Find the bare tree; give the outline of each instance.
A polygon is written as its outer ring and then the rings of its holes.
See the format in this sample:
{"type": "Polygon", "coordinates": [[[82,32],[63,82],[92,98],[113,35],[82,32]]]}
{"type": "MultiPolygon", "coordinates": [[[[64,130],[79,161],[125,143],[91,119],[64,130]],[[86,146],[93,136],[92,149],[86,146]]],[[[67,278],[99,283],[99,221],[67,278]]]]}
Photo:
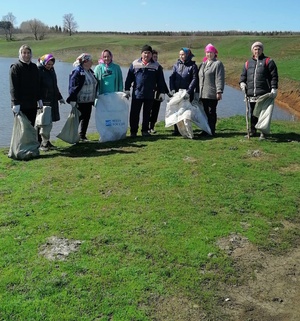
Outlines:
{"type": "Polygon", "coordinates": [[[14,26],[16,22],[16,18],[10,11],[8,14],[2,17],[3,22],[5,22],[4,24],[4,28],[2,27],[3,28],[5,32],[6,40],[13,40],[13,36],[14,26]]]}
{"type": "Polygon", "coordinates": [[[74,18],[73,14],[71,13],[67,14],[66,13],[63,17],[63,26],[64,30],[65,30],[69,33],[69,37],[70,36],[77,31],[78,27],[78,25],[74,18]]]}
{"type": "Polygon", "coordinates": [[[42,40],[46,37],[45,36],[49,29],[49,27],[39,20],[37,19],[26,21],[21,23],[23,24],[20,25],[20,29],[26,32],[30,32],[33,33],[35,40],[42,40]]]}

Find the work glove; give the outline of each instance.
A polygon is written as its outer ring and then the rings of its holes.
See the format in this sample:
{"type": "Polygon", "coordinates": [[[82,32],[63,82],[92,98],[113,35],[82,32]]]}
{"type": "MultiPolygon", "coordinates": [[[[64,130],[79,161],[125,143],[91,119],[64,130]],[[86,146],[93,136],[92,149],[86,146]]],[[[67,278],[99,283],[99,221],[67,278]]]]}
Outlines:
{"type": "Polygon", "coordinates": [[[71,101],[70,104],[72,107],[72,108],[76,107],[76,102],[75,101],[71,101]]]}
{"type": "Polygon", "coordinates": [[[162,102],[165,98],[165,94],[161,93],[159,96],[159,101],[161,101],[162,102]]]}
{"type": "Polygon", "coordinates": [[[173,97],[173,94],[171,90],[168,94],[167,92],[167,94],[169,98],[173,97]]]}
{"type": "Polygon", "coordinates": [[[183,98],[183,99],[188,100],[190,97],[191,96],[187,93],[186,93],[183,98]]]}
{"type": "Polygon", "coordinates": [[[38,108],[41,109],[43,108],[43,104],[42,100],[39,100],[37,106],[38,104],[38,108]]]}
{"type": "Polygon", "coordinates": [[[194,94],[194,101],[197,101],[198,103],[199,99],[199,94],[200,93],[196,92],[194,94]]]}
{"type": "Polygon", "coordinates": [[[66,104],[65,100],[63,98],[59,100],[59,103],[62,104],[66,104]]]}
{"type": "Polygon", "coordinates": [[[13,112],[17,114],[20,112],[20,105],[14,105],[12,108],[13,112]]]}
{"type": "Polygon", "coordinates": [[[240,86],[241,90],[245,93],[246,93],[247,86],[246,83],[242,82],[241,81],[240,86]]]}
{"type": "Polygon", "coordinates": [[[130,96],[130,91],[129,90],[125,90],[124,92],[125,94],[125,98],[129,99],[131,95],[130,96]]]}
{"type": "Polygon", "coordinates": [[[172,96],[175,94],[175,90],[171,90],[171,92],[170,92],[172,96]]]}
{"type": "Polygon", "coordinates": [[[271,90],[271,94],[272,98],[274,98],[275,99],[277,95],[277,89],[273,88],[271,90]]]}

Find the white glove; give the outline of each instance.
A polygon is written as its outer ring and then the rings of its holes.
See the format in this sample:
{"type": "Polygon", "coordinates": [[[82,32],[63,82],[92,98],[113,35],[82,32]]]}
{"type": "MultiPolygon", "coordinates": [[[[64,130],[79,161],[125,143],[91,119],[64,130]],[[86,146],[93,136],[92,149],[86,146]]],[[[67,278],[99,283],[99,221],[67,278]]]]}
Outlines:
{"type": "Polygon", "coordinates": [[[61,104],[66,104],[65,100],[64,99],[60,99],[59,102],[61,104]]]}
{"type": "Polygon", "coordinates": [[[14,105],[12,108],[13,112],[17,114],[20,112],[20,105],[14,105]]]}
{"type": "Polygon", "coordinates": [[[173,97],[173,93],[171,91],[168,93],[167,94],[169,98],[173,97]]]}
{"type": "Polygon", "coordinates": [[[245,93],[246,93],[246,89],[247,87],[246,83],[242,82],[241,81],[240,86],[241,90],[245,93]]]}
{"type": "Polygon", "coordinates": [[[196,92],[194,94],[194,100],[198,102],[199,100],[199,94],[200,93],[196,92]]]}
{"type": "Polygon", "coordinates": [[[76,102],[75,101],[71,101],[70,104],[73,108],[74,107],[76,106],[76,102]]]}
{"type": "Polygon", "coordinates": [[[39,109],[43,108],[43,104],[42,100],[39,100],[38,103],[38,108],[41,108],[39,109]]]}
{"type": "Polygon", "coordinates": [[[124,92],[125,94],[125,98],[129,99],[131,95],[130,96],[130,91],[129,90],[125,90],[124,92]]]}
{"type": "Polygon", "coordinates": [[[165,98],[165,94],[161,93],[159,96],[159,101],[163,101],[165,98]]]}
{"type": "Polygon", "coordinates": [[[183,98],[183,99],[187,100],[191,97],[190,96],[187,92],[184,97],[183,98]]]}
{"type": "Polygon", "coordinates": [[[175,90],[171,90],[171,92],[170,92],[172,96],[175,94],[175,90]]]}
{"type": "Polygon", "coordinates": [[[277,92],[278,90],[274,88],[272,88],[271,91],[272,98],[274,98],[275,99],[277,95],[277,92]]]}

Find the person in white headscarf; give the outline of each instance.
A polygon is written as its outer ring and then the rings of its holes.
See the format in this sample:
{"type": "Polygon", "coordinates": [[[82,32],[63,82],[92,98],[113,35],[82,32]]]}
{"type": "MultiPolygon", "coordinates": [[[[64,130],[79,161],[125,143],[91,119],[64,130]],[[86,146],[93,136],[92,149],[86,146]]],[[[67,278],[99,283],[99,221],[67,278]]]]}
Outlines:
{"type": "Polygon", "coordinates": [[[73,64],[74,68],[70,75],[69,80],[69,96],[66,101],[73,107],[77,106],[77,107],[81,114],[79,118],[80,124],[80,130],[79,134],[81,142],[88,141],[86,134],[91,114],[92,108],[94,104],[96,96],[97,84],[97,80],[94,75],[92,68],[93,63],[91,55],[87,53],[83,53],[77,57],[75,62],[73,64]]]}
{"type": "Polygon", "coordinates": [[[32,49],[27,45],[25,44],[20,47],[19,52],[19,60],[15,63],[11,65],[9,73],[11,102],[12,110],[15,115],[21,111],[28,119],[33,126],[35,125],[35,121],[37,112],[37,108],[43,108],[43,103],[41,99],[39,80],[39,74],[38,69],[36,64],[31,61],[32,57],[32,49]]]}
{"type": "MultiPolygon", "coordinates": [[[[249,136],[256,136],[256,131],[257,131],[255,127],[259,119],[252,114],[254,110],[256,102],[260,96],[265,95],[263,94],[271,93],[273,98],[275,99],[277,95],[278,85],[278,74],[277,67],[274,61],[268,57],[263,54],[264,48],[262,43],[257,41],[252,44],[251,49],[252,54],[252,58],[246,61],[244,65],[239,84],[241,89],[246,95],[250,102],[251,124],[251,131],[249,132],[249,136]]],[[[265,139],[265,134],[261,132],[260,139],[265,139]]]]}

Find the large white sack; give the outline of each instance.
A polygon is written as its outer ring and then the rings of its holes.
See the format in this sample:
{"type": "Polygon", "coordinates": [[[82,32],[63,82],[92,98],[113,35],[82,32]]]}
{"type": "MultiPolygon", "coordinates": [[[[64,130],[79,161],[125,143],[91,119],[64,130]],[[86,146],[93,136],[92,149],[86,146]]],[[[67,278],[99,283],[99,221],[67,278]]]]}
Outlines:
{"type": "Polygon", "coordinates": [[[129,111],[129,104],[128,99],[125,98],[125,94],[122,92],[116,92],[110,93],[102,94],[97,97],[95,117],[95,121],[97,130],[100,136],[99,140],[100,142],[115,141],[125,138],[128,127],[129,111]]]}
{"type": "Polygon", "coordinates": [[[35,123],[35,127],[42,126],[50,125],[52,122],[52,115],[51,106],[43,106],[43,108],[38,110],[35,123]]]}
{"type": "Polygon", "coordinates": [[[272,115],[274,107],[274,98],[273,98],[271,93],[267,93],[266,95],[260,96],[256,102],[253,112],[253,115],[257,117],[258,121],[255,127],[255,128],[259,130],[265,134],[269,134],[270,132],[270,128],[272,115]]]}
{"type": "Polygon", "coordinates": [[[72,108],[68,117],[65,124],[58,135],[55,137],[57,137],[68,143],[73,144],[78,143],[79,141],[79,135],[78,131],[79,123],[79,118],[81,114],[77,107],[72,107],[72,108]]]}
{"type": "Polygon", "coordinates": [[[21,112],[19,114],[14,116],[14,121],[12,135],[8,157],[19,160],[28,160],[39,156],[39,147],[40,145],[37,139],[37,132],[35,128],[31,124],[27,117],[21,112]]]}

